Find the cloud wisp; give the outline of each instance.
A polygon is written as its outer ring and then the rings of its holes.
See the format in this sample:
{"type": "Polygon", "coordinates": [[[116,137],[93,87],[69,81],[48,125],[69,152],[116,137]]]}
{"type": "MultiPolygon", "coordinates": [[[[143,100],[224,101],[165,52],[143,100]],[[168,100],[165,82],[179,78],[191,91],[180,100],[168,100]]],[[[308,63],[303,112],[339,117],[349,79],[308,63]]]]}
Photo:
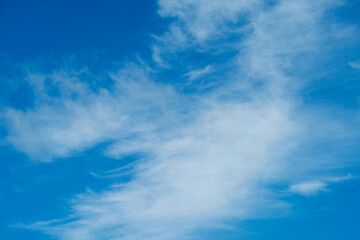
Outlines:
{"type": "MultiPolygon", "coordinates": [[[[102,192],[79,195],[71,206],[72,214],[68,219],[32,224],[27,227],[40,229],[63,240],[120,239],[128,240],[143,239],[201,239],[200,230],[226,228],[232,220],[241,220],[269,216],[286,210],[289,206],[279,198],[275,185],[290,185],[289,191],[308,196],[326,189],[326,183],[314,180],[291,185],[296,180],[310,175],[307,171],[322,167],[323,162],[304,166],[299,157],[293,157],[292,153],[304,140],[303,132],[307,127],[297,108],[301,101],[297,90],[310,79],[302,80],[302,72],[299,67],[310,69],[316,62],[316,54],[322,51],[321,44],[329,39],[322,25],[323,16],[328,9],[335,6],[335,1],[277,1],[268,5],[260,1],[180,1],[160,0],[159,5],[159,15],[174,18],[168,32],[158,37],[152,47],[154,51],[152,64],[134,63],[128,64],[117,72],[109,74],[113,85],[109,88],[98,87],[95,91],[82,78],[81,74],[58,71],[48,74],[29,74],[28,79],[38,95],[33,108],[26,111],[8,109],[5,113],[9,131],[8,141],[35,160],[46,161],[69,156],[103,142],[110,142],[105,152],[109,157],[118,158],[131,154],[142,153],[142,159],[131,167],[132,178],[130,182],[117,184],[102,192]],[[201,69],[179,74],[181,81],[172,84],[166,79],[160,79],[158,71],[167,71],[180,65],[176,60],[180,55],[208,54],[212,57],[185,69],[201,69]],[[212,74],[223,80],[205,91],[187,93],[185,89],[191,79],[206,78],[212,74]],[[303,166],[300,171],[293,166],[303,166]]],[[[308,176],[312,180],[318,176],[308,176]]]]}
{"type": "Polygon", "coordinates": [[[289,191],[293,193],[299,194],[305,196],[312,196],[324,191],[329,191],[328,186],[331,184],[337,183],[353,179],[354,177],[350,174],[346,175],[348,176],[340,177],[334,177],[326,179],[309,181],[293,184],[289,187],[289,191]]]}

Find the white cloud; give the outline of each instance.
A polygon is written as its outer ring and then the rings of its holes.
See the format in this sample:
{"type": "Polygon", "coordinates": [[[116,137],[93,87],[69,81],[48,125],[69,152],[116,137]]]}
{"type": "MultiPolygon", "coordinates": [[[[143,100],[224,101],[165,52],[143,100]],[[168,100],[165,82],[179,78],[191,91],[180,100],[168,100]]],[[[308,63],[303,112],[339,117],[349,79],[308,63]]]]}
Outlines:
{"type": "MultiPolygon", "coordinates": [[[[145,65],[128,65],[117,74],[110,74],[115,85],[110,89],[91,90],[79,76],[54,73],[49,75],[29,75],[39,96],[34,108],[24,112],[11,109],[6,112],[9,128],[9,141],[16,147],[35,159],[44,160],[67,156],[105,141],[112,141],[105,154],[118,159],[126,154],[142,152],[144,157],[131,168],[132,180],[102,192],[83,194],[74,201],[71,218],[49,224],[37,223],[29,227],[41,229],[61,239],[126,239],[194,239],[198,229],[225,227],[228,221],[258,218],[269,216],[276,210],[277,215],[289,206],[278,197],[272,186],[276,184],[289,184],[302,177],[305,171],[320,167],[322,163],[314,163],[306,167],[300,156],[295,157],[290,154],[302,141],[306,123],[297,111],[298,68],[313,63],[311,53],[319,50],[319,45],[324,41],[321,28],[321,16],[333,1],[279,1],[266,7],[260,1],[159,1],[161,16],[175,18],[168,32],[158,38],[154,47],[154,61],[169,68],[170,64],[162,57],[163,52],[187,51],[191,54],[221,48],[230,35],[237,34],[238,40],[231,45],[235,58],[228,59],[222,64],[229,65],[230,73],[222,73],[220,69],[208,67],[187,73],[190,78],[205,77],[213,71],[223,78],[223,85],[211,91],[187,95],[177,88],[178,81],[167,87],[145,65]],[[60,96],[50,96],[44,81],[46,77],[59,85],[60,96]],[[298,61],[307,55],[306,62],[298,61]]],[[[290,185],[290,192],[311,195],[325,190],[329,181],[308,181],[290,185]]],[[[123,171],[118,169],[116,175],[123,171]]]]}
{"type": "Polygon", "coordinates": [[[189,48],[195,47],[199,49],[204,48],[205,52],[209,46],[208,44],[212,42],[217,42],[216,46],[211,46],[213,52],[218,51],[224,51],[229,42],[219,42],[218,40],[223,38],[224,33],[238,35],[242,28],[245,24],[249,16],[257,12],[263,7],[264,3],[258,0],[232,1],[210,0],[212,1],[202,0],[197,1],[187,0],[183,1],[169,0],[159,0],[159,14],[163,17],[169,17],[175,19],[169,27],[169,31],[162,35],[155,37],[157,41],[153,48],[153,59],[164,66],[169,66],[169,62],[165,64],[164,62],[173,58],[176,53],[189,50],[189,48]]]}
{"type": "Polygon", "coordinates": [[[325,191],[327,190],[326,188],[327,184],[323,182],[317,181],[312,181],[310,182],[305,182],[297,184],[291,185],[289,190],[294,193],[300,194],[301,195],[308,196],[315,195],[321,191],[325,191]]]}
{"type": "Polygon", "coordinates": [[[199,78],[199,77],[203,77],[205,75],[214,71],[212,65],[208,65],[203,68],[199,69],[196,69],[192,70],[185,74],[189,79],[191,81],[192,81],[199,78]]]}
{"type": "Polygon", "coordinates": [[[307,181],[299,183],[293,184],[289,187],[289,191],[293,193],[299,194],[305,196],[312,196],[324,191],[329,191],[327,187],[331,184],[337,183],[349,180],[355,178],[350,174],[346,175],[348,176],[332,177],[326,178],[321,180],[317,180],[307,181]]]}
{"type": "Polygon", "coordinates": [[[131,64],[117,73],[111,75],[115,85],[111,91],[100,88],[96,94],[78,77],[74,76],[70,77],[66,74],[55,72],[51,74],[28,74],[29,81],[35,86],[34,90],[37,95],[35,108],[28,111],[10,109],[5,113],[10,134],[7,140],[20,150],[28,154],[32,159],[42,161],[49,161],[54,158],[68,156],[74,152],[84,150],[103,141],[110,141],[128,137],[135,134],[156,129],[158,123],[152,120],[160,117],[169,108],[164,107],[175,102],[176,95],[170,87],[155,85],[145,68],[131,64]],[[50,96],[48,90],[59,82],[58,90],[60,96],[50,96]],[[45,79],[51,82],[50,87],[44,84],[45,79]]]}
{"type": "Polygon", "coordinates": [[[356,69],[360,69],[360,63],[354,62],[349,62],[349,64],[352,68],[356,69]]]}
{"type": "MultiPolygon", "coordinates": [[[[165,139],[153,139],[145,144],[140,140],[133,151],[149,151],[149,161],[136,165],[134,179],[129,183],[98,194],[93,194],[79,198],[73,207],[74,215],[81,220],[68,223],[62,226],[49,229],[61,239],[96,239],[100,238],[115,239],[120,236],[124,239],[149,239],[190,238],[193,231],[214,225],[221,225],[221,220],[244,219],[263,216],[264,212],[287,207],[287,205],[276,199],[266,186],[280,180],[283,176],[284,164],[283,157],[287,150],[286,141],[293,126],[287,118],[287,109],[285,103],[254,102],[250,104],[217,104],[206,110],[202,110],[195,121],[172,131],[165,139]]],[[[121,155],[123,149],[115,148],[120,150],[121,155]]]]}
{"type": "Polygon", "coordinates": [[[258,11],[264,4],[260,1],[257,0],[253,1],[249,0],[241,1],[229,1],[213,0],[209,1],[203,0],[196,1],[188,0],[183,1],[169,0],[171,1],[164,0],[160,0],[159,3],[160,8],[159,13],[162,17],[172,17],[176,18],[175,25],[181,26],[182,31],[190,35],[200,42],[205,41],[211,38],[221,37],[222,34],[227,31],[233,31],[229,25],[229,23],[236,24],[244,19],[249,14],[253,11],[258,11]]]}
{"type": "Polygon", "coordinates": [[[330,178],[329,181],[332,182],[336,183],[341,182],[348,180],[350,180],[356,178],[358,177],[356,177],[349,173],[350,174],[345,175],[347,176],[336,177],[330,178]]]}

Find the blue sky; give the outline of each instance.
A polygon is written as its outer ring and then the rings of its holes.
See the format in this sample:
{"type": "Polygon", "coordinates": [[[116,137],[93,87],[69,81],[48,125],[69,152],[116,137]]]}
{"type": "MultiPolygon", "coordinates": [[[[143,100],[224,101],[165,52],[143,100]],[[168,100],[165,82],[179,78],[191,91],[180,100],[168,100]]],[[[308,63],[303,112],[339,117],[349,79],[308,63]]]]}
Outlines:
{"type": "Polygon", "coordinates": [[[360,2],[327,0],[311,1],[210,0],[106,1],[5,1],[0,3],[0,239],[116,240],[223,239],[263,240],[268,239],[359,239],[360,161],[359,95],[360,85],[360,2]]]}

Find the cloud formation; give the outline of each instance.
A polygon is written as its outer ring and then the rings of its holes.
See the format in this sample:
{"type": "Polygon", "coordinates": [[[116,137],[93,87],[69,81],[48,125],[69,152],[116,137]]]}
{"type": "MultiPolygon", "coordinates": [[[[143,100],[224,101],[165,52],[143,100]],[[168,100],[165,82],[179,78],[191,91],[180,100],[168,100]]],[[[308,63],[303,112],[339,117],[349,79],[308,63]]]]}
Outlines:
{"type": "Polygon", "coordinates": [[[309,196],[314,195],[321,191],[326,191],[326,188],[327,184],[317,181],[313,181],[311,182],[307,182],[291,185],[290,190],[292,192],[300,194],[305,196],[309,196]]]}
{"type": "Polygon", "coordinates": [[[360,64],[356,62],[350,62],[349,65],[353,68],[359,70],[360,68],[360,64]]]}
{"type": "Polygon", "coordinates": [[[110,142],[104,154],[114,158],[121,158],[125,155],[142,153],[143,158],[131,167],[132,181],[118,184],[103,192],[84,194],[75,199],[70,217],[59,221],[35,223],[29,227],[40,229],[61,239],[89,240],[94,239],[122,239],[126,240],[143,239],[201,239],[197,232],[202,229],[227,227],[231,221],[271,216],[274,211],[282,213],[289,205],[282,201],[274,186],[281,184],[286,186],[307,175],[310,180],[291,185],[290,192],[311,195],[326,189],[325,182],[311,180],[312,174],[306,172],[317,168],[323,163],[306,164],[292,154],[304,140],[303,132],[307,127],[297,108],[300,103],[298,91],[310,79],[302,80],[302,68],[311,69],[323,42],[329,40],[322,23],[323,17],[327,10],[336,5],[334,1],[278,1],[267,4],[261,1],[179,1],[159,0],[159,15],[173,18],[168,31],[156,38],[156,43],[152,46],[154,67],[141,63],[127,64],[117,72],[109,74],[112,83],[111,87],[92,89],[80,74],[58,71],[48,74],[29,74],[28,79],[37,95],[34,108],[24,111],[9,109],[5,114],[8,124],[9,134],[8,141],[35,160],[46,161],[66,157],[104,142],[110,142]],[[185,73],[181,72],[179,81],[175,83],[159,77],[158,71],[166,71],[185,63],[176,61],[176,56],[203,54],[211,56],[205,60],[185,67],[185,73]],[[207,91],[186,92],[187,79],[208,78],[208,72],[222,80],[214,83],[209,80],[207,91]],[[293,166],[302,166],[301,171],[293,166]]]}
{"type": "Polygon", "coordinates": [[[324,191],[329,191],[327,187],[331,184],[336,183],[337,183],[352,179],[354,177],[350,174],[346,175],[348,176],[340,177],[334,177],[326,179],[320,180],[315,180],[293,184],[290,186],[289,190],[290,192],[299,194],[305,196],[312,196],[324,191]]]}
{"type": "Polygon", "coordinates": [[[110,75],[114,85],[111,90],[100,88],[95,92],[91,90],[89,84],[83,82],[78,73],[56,72],[48,74],[37,74],[29,73],[28,79],[33,86],[36,97],[34,109],[27,111],[9,109],[6,113],[10,134],[8,140],[20,150],[28,154],[33,160],[48,161],[58,157],[65,157],[74,152],[84,150],[94,146],[100,142],[115,140],[142,132],[146,132],[157,127],[156,118],[161,119],[164,113],[175,101],[176,95],[171,88],[154,83],[151,79],[147,70],[136,65],[131,64],[118,72],[110,75]]]}

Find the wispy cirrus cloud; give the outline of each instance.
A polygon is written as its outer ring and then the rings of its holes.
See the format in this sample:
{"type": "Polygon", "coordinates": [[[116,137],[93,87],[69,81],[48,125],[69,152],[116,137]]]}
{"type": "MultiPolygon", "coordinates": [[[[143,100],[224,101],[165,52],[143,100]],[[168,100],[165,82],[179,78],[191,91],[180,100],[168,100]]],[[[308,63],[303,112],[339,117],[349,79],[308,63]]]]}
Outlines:
{"type": "MultiPolygon", "coordinates": [[[[298,68],[314,69],[316,54],[323,49],[319,46],[331,38],[324,31],[323,16],[330,8],[336,6],[335,1],[277,1],[270,4],[258,1],[159,1],[159,15],[175,18],[168,31],[158,38],[154,44],[153,64],[134,63],[126,65],[118,72],[109,74],[112,80],[112,87],[93,90],[80,75],[56,71],[50,74],[29,74],[28,77],[38,95],[34,108],[24,111],[9,109],[5,112],[9,131],[8,141],[34,159],[43,161],[70,156],[75,152],[90,148],[102,142],[110,142],[105,152],[109,157],[118,158],[130,154],[142,153],[143,158],[131,167],[132,181],[121,183],[101,192],[83,194],[73,201],[71,218],[52,222],[39,222],[28,227],[40,229],[61,239],[201,239],[198,230],[210,228],[225,228],[230,221],[264,217],[281,213],[289,207],[279,196],[274,186],[281,184],[289,188],[290,192],[311,195],[326,189],[327,183],[317,180],[309,171],[323,167],[327,162],[302,162],[304,157],[293,155],[302,144],[309,140],[303,135],[316,133],[318,128],[309,126],[298,107],[302,103],[298,91],[309,79],[303,80],[303,72],[298,68]],[[195,79],[200,76],[207,78],[207,74],[215,74],[220,81],[207,91],[186,93],[187,77],[195,79]],[[156,71],[166,71],[183,66],[187,69],[201,69],[186,73],[180,72],[180,81],[174,82],[160,78],[156,71]],[[175,60],[182,54],[190,56],[204,53],[211,57],[193,64],[175,60]],[[223,58],[222,52],[231,52],[227,58],[223,58]],[[292,183],[305,178],[303,182],[292,183]],[[220,66],[215,69],[207,66],[220,66]]],[[[327,136],[336,138],[329,129],[327,136]]]]}
{"type": "Polygon", "coordinates": [[[309,181],[293,184],[289,187],[289,191],[293,193],[296,193],[305,196],[312,196],[324,191],[329,191],[328,186],[331,184],[337,183],[353,179],[354,177],[350,174],[346,175],[348,176],[339,177],[335,177],[323,179],[309,181]]]}
{"type": "Polygon", "coordinates": [[[292,192],[300,194],[305,196],[309,196],[314,195],[322,191],[326,191],[327,190],[326,188],[327,184],[323,182],[319,181],[311,181],[309,182],[305,182],[297,184],[291,185],[289,190],[292,192]]]}
{"type": "Polygon", "coordinates": [[[192,81],[199,78],[200,77],[202,77],[214,71],[213,69],[214,67],[210,65],[208,65],[201,69],[196,69],[192,70],[185,74],[189,79],[191,81],[192,81]]]}
{"type": "Polygon", "coordinates": [[[360,63],[356,62],[350,62],[349,65],[353,68],[359,70],[360,68],[360,63]]]}
{"type": "Polygon", "coordinates": [[[146,69],[133,64],[111,75],[114,87],[110,90],[101,88],[96,92],[92,91],[89,85],[82,81],[79,75],[60,71],[47,74],[37,74],[29,73],[27,77],[32,86],[37,97],[34,109],[27,111],[8,109],[5,114],[8,121],[8,127],[10,133],[8,140],[20,150],[26,153],[34,160],[49,161],[54,158],[70,156],[72,153],[90,148],[103,141],[117,140],[139,132],[145,132],[158,127],[153,118],[159,118],[163,111],[162,107],[175,103],[176,95],[170,87],[155,85],[146,69]]]}

